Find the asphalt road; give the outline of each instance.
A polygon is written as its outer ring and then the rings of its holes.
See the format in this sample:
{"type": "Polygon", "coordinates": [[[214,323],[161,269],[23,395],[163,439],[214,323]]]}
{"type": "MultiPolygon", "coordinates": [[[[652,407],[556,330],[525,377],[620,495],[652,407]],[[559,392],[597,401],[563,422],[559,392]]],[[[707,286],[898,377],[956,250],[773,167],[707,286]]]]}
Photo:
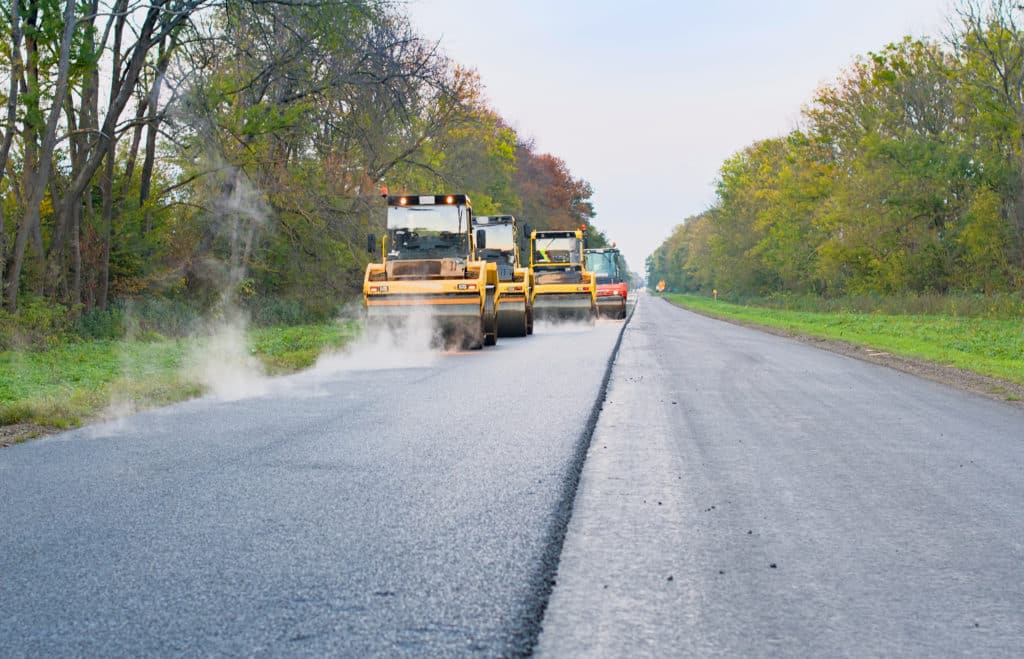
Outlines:
{"type": "Polygon", "coordinates": [[[209,398],[0,450],[0,656],[328,655],[516,655],[530,650],[544,618],[537,651],[544,656],[739,655],[743,656],[1018,655],[1024,635],[1024,411],[782,338],[692,315],[658,300],[643,299],[625,331],[599,418],[596,406],[622,323],[604,321],[592,329],[539,327],[534,338],[503,340],[482,352],[441,354],[404,346],[367,346],[300,376],[251,383],[226,372],[220,398],[209,398]],[[586,450],[579,490],[573,489],[586,450]]]}
{"type": "Polygon", "coordinates": [[[5,656],[320,655],[513,655],[527,651],[535,638],[546,600],[595,406],[622,323],[602,322],[592,328],[538,329],[534,337],[505,340],[480,352],[441,354],[387,347],[366,348],[301,376],[258,383],[223,399],[205,399],[0,450],[0,654],[5,656]]]}
{"type": "Polygon", "coordinates": [[[1024,410],[792,341],[695,315],[657,299],[642,300],[625,332],[604,405],[584,467],[538,649],[541,656],[1019,656],[1024,645],[1024,410]]]}

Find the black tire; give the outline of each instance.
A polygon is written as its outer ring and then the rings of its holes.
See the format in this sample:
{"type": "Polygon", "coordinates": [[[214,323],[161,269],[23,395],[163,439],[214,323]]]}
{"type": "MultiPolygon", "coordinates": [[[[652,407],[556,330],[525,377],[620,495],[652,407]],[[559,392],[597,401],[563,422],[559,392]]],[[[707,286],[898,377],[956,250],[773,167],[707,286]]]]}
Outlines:
{"type": "Polygon", "coordinates": [[[488,292],[485,298],[484,309],[484,313],[482,321],[483,333],[483,345],[488,346],[492,346],[496,344],[498,331],[497,322],[497,315],[495,307],[493,292],[488,292]]]}
{"type": "Polygon", "coordinates": [[[529,329],[529,319],[526,313],[522,316],[512,316],[509,314],[502,315],[499,311],[498,318],[498,337],[522,337],[527,336],[529,329]]]}

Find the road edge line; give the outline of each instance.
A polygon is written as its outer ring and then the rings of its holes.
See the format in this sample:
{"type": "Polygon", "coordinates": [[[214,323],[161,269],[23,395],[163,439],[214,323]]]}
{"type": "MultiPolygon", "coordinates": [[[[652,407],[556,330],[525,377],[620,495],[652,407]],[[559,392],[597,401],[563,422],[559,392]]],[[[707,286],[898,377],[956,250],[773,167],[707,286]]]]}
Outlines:
{"type": "Polygon", "coordinates": [[[532,596],[521,618],[521,628],[514,633],[515,645],[514,655],[530,656],[534,654],[542,629],[542,625],[555,583],[565,539],[571,519],[586,457],[606,398],[611,376],[625,332],[639,303],[638,298],[623,323],[606,365],[605,370],[595,401],[583,430],[578,438],[552,522],[546,533],[547,539],[546,548],[541,557],[541,568],[532,579],[532,596]]]}

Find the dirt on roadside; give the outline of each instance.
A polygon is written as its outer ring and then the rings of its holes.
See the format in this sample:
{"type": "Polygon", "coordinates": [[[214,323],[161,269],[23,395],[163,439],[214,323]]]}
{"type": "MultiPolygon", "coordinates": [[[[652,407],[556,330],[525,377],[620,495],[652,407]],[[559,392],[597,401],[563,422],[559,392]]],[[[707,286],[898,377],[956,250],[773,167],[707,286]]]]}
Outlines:
{"type": "Polygon", "coordinates": [[[681,307],[698,314],[768,333],[793,339],[826,350],[871,363],[889,367],[900,371],[1017,406],[1024,407],[1024,385],[979,374],[953,367],[901,356],[878,350],[841,341],[804,335],[787,330],[737,320],[716,314],[706,313],[685,307],[681,307]]]}
{"type": "Polygon", "coordinates": [[[60,429],[52,427],[23,423],[0,426],[0,448],[6,447],[60,431],[60,429]]]}

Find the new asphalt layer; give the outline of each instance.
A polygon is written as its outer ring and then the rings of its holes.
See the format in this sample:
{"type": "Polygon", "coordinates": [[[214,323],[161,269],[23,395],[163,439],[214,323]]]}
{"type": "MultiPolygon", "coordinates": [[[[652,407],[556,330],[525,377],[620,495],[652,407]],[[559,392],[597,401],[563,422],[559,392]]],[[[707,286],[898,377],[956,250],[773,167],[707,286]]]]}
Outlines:
{"type": "Polygon", "coordinates": [[[475,352],[441,353],[378,344],[334,359],[301,376],[271,380],[232,400],[209,398],[1,450],[0,462],[0,655],[11,656],[321,655],[514,655],[528,653],[535,641],[600,394],[623,323],[600,322],[594,326],[537,327],[534,337],[500,340],[498,346],[475,352]]]}

